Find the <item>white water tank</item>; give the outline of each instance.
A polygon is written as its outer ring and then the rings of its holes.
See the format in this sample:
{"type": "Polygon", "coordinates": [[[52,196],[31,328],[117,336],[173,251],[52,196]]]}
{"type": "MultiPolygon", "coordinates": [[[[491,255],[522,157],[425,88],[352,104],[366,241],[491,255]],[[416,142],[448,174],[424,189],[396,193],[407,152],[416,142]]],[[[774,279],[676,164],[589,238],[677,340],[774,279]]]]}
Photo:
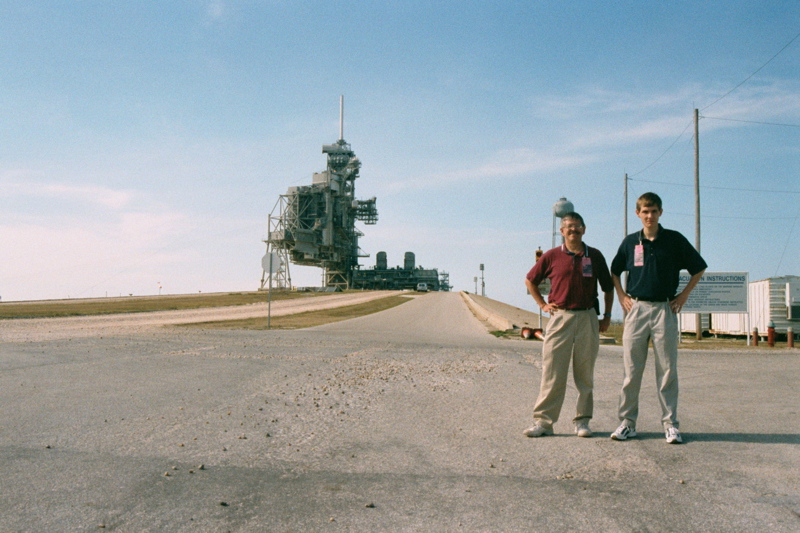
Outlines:
{"type": "Polygon", "coordinates": [[[566,214],[574,211],[574,205],[564,197],[562,197],[553,205],[553,212],[555,217],[561,218],[566,214]]]}

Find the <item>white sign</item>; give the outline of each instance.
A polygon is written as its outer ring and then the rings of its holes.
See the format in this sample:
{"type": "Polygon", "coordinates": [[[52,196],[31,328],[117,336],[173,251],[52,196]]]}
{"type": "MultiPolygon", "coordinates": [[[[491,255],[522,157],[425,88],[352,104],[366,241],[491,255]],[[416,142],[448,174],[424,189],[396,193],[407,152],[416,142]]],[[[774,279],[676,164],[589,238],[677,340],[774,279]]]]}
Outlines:
{"type": "MultiPolygon", "coordinates": [[[[699,282],[690,295],[686,304],[681,310],[685,313],[748,313],[748,272],[705,272],[699,282]]],[[[677,293],[681,292],[691,278],[688,272],[681,271],[677,293]]]]}
{"type": "Polygon", "coordinates": [[[540,294],[544,296],[549,295],[551,288],[551,281],[549,278],[545,278],[538,286],[538,287],[540,294]]]}
{"type": "Polygon", "coordinates": [[[262,267],[265,272],[271,275],[277,273],[280,265],[280,260],[279,256],[277,252],[272,252],[265,254],[262,258],[262,267]]]}

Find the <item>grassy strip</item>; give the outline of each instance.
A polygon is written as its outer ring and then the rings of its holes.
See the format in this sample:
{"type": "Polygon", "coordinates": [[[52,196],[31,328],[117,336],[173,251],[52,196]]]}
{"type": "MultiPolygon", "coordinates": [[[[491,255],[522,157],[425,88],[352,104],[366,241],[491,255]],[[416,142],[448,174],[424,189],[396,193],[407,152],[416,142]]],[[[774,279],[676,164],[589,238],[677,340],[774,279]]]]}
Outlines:
{"type": "MultiPolygon", "coordinates": [[[[26,302],[0,302],[0,319],[59,317],[161,311],[244,305],[268,301],[268,293],[264,291],[250,292],[198,294],[189,295],[104,298],[77,300],[61,300],[26,302]]],[[[272,301],[323,296],[331,293],[318,293],[279,291],[272,291],[272,301]]]]}
{"type": "MultiPolygon", "coordinates": [[[[731,338],[704,337],[702,341],[697,341],[694,333],[690,334],[684,333],[680,342],[678,348],[682,350],[708,350],[706,351],[733,349],[739,350],[744,349],[748,349],[758,350],[767,346],[766,342],[761,340],[758,347],[748,346],[746,337],[729,337],[731,338]]],[[[608,330],[600,336],[614,338],[616,345],[620,346],[624,345],[622,339],[624,331],[624,326],[622,322],[612,322],[608,330]]],[[[508,330],[506,331],[491,331],[490,333],[495,336],[501,338],[520,338],[520,330],[508,330]]],[[[775,344],[776,349],[789,347],[786,342],[782,341],[775,344]]]]}
{"type": "MultiPolygon", "coordinates": [[[[391,296],[360,304],[274,317],[270,321],[270,329],[300,329],[346,320],[379,312],[395,307],[410,300],[408,296],[391,296]]],[[[195,327],[207,329],[235,329],[266,330],[268,321],[266,317],[184,324],[177,327],[195,327]]]]}

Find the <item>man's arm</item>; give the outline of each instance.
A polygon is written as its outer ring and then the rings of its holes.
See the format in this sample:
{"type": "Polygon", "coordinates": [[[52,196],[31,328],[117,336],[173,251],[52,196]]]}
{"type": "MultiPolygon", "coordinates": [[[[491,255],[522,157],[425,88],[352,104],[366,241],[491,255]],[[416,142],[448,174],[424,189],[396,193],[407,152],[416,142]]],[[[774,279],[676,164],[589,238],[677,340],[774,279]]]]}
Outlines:
{"type": "Polygon", "coordinates": [[[557,306],[554,304],[549,304],[545,302],[543,297],[540,292],[537,285],[534,285],[526,276],[525,283],[529,292],[536,302],[540,309],[548,314],[557,309],[557,306]]]}
{"type": "Polygon", "coordinates": [[[633,305],[631,298],[627,295],[622,286],[620,277],[612,273],[612,279],[620,302],[625,312],[630,312],[633,305]]]}
{"type": "Polygon", "coordinates": [[[705,271],[705,269],[693,275],[681,293],[676,296],[670,303],[671,310],[676,314],[680,312],[682,308],[688,300],[690,294],[702,277],[705,271]]]}
{"type": "Polygon", "coordinates": [[[603,332],[607,331],[610,325],[611,317],[611,311],[613,306],[614,294],[613,290],[604,293],[604,310],[605,308],[603,319],[600,320],[599,325],[599,331],[603,332]]]}

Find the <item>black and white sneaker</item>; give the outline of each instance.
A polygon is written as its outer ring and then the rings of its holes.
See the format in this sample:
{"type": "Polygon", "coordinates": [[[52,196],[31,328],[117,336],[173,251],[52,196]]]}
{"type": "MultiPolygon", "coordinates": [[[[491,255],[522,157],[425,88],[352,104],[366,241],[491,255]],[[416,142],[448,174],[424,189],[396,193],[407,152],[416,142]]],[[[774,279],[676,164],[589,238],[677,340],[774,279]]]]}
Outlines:
{"type": "Polygon", "coordinates": [[[635,428],[622,423],[611,435],[611,439],[621,441],[627,440],[628,438],[632,438],[637,436],[635,428]]]}

